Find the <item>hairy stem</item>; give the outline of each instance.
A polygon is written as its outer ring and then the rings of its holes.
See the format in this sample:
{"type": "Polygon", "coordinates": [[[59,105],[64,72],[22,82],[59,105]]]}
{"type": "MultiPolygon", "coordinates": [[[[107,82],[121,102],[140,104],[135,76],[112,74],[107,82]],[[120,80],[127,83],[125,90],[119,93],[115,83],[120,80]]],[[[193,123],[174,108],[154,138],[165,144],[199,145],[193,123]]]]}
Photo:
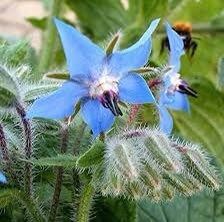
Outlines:
{"type": "MultiPolygon", "coordinates": [[[[136,105],[132,105],[131,108],[128,118],[127,125],[131,125],[133,123],[137,116],[139,112],[141,106],[137,104],[136,105]]],[[[148,81],[148,85],[150,89],[154,89],[160,85],[161,83],[162,85],[162,81],[160,79],[156,78],[154,79],[152,79],[148,81]]]]}
{"type": "Polygon", "coordinates": [[[2,154],[2,158],[4,162],[5,160],[6,164],[9,162],[9,159],[10,161],[8,149],[7,147],[5,135],[3,130],[3,126],[0,124],[0,146],[2,154]]]}
{"type": "Polygon", "coordinates": [[[6,164],[6,170],[14,180],[15,178],[15,176],[12,171],[11,160],[9,156],[9,153],[7,145],[6,138],[4,132],[3,126],[0,123],[0,147],[2,155],[3,162],[6,164]]]}
{"type": "MultiPolygon", "coordinates": [[[[72,171],[73,189],[73,221],[77,221],[77,214],[76,210],[78,206],[77,206],[78,204],[76,198],[78,195],[79,190],[80,186],[80,182],[78,173],[76,169],[73,169],[72,171]]],[[[81,125],[80,125],[78,133],[77,133],[75,146],[73,148],[73,153],[74,155],[78,155],[80,146],[81,144],[82,139],[86,126],[86,125],[83,121],[81,125]]]]}
{"type": "Polygon", "coordinates": [[[137,116],[140,108],[140,105],[132,105],[131,108],[128,118],[128,120],[127,124],[130,125],[133,123],[137,116]]]}
{"type": "Polygon", "coordinates": [[[103,142],[105,142],[105,133],[103,132],[101,133],[100,134],[99,139],[103,142]]]}
{"type": "MultiPolygon", "coordinates": [[[[25,154],[25,158],[28,160],[30,160],[32,156],[32,138],[31,125],[29,121],[26,117],[26,113],[24,108],[18,101],[16,104],[16,110],[18,115],[19,115],[21,122],[23,126],[23,132],[25,140],[25,148],[24,146],[25,154]]],[[[28,195],[32,195],[32,164],[28,162],[25,163],[24,176],[24,187],[25,191],[28,195]]]]}
{"type": "MultiPolygon", "coordinates": [[[[48,221],[52,222],[56,220],[57,210],[58,208],[60,195],[62,186],[63,178],[63,171],[64,173],[63,167],[58,167],[57,170],[56,180],[55,185],[54,192],[52,200],[52,202],[50,210],[49,217],[48,221]]],[[[67,150],[68,142],[68,136],[69,134],[68,129],[68,125],[63,124],[61,130],[61,145],[60,150],[63,155],[67,150]]]]}
{"type": "Polygon", "coordinates": [[[53,0],[52,3],[50,15],[48,20],[47,29],[45,34],[40,57],[40,62],[38,68],[38,74],[39,74],[38,78],[41,78],[43,73],[43,72],[47,70],[51,62],[52,57],[55,43],[56,41],[56,29],[53,22],[53,17],[57,17],[59,14],[63,1],[64,0],[53,0]]]}
{"type": "Polygon", "coordinates": [[[15,194],[16,196],[19,201],[26,209],[30,216],[31,218],[32,216],[32,221],[41,222],[45,222],[46,220],[45,216],[44,215],[41,211],[38,205],[36,200],[19,191],[16,193],[15,194]]]}
{"type": "Polygon", "coordinates": [[[91,183],[87,183],[89,184],[85,185],[83,189],[81,194],[79,206],[78,210],[77,221],[80,222],[87,222],[89,221],[89,217],[91,206],[92,201],[94,194],[94,189],[91,183]]]}

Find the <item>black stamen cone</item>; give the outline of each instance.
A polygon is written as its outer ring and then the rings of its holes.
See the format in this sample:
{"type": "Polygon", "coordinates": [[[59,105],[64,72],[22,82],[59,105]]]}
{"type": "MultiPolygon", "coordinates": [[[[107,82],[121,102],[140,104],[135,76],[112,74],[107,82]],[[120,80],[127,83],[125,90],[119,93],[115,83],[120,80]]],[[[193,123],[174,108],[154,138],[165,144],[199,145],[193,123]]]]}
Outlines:
{"type": "Polygon", "coordinates": [[[118,105],[118,100],[116,94],[111,93],[110,91],[106,91],[106,93],[105,91],[101,100],[102,105],[106,108],[110,109],[110,110],[113,114],[115,116],[123,115],[121,110],[120,109],[118,105]]]}
{"type": "Polygon", "coordinates": [[[183,84],[185,85],[180,84],[182,85],[179,85],[179,89],[177,91],[181,93],[186,94],[195,98],[197,98],[197,92],[193,89],[187,85],[183,84]]]}

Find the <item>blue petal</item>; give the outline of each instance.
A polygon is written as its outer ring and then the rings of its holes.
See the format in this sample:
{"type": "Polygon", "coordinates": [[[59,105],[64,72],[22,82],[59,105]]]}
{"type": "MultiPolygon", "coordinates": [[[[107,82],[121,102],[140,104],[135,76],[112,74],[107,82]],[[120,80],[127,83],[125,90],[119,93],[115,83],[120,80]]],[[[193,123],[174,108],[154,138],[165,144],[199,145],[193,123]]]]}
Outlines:
{"type": "Polygon", "coordinates": [[[165,106],[159,105],[158,105],[160,121],[160,130],[165,133],[165,134],[170,135],[171,131],[172,133],[173,125],[173,119],[172,117],[165,106]]]}
{"type": "Polygon", "coordinates": [[[103,107],[100,102],[96,99],[93,99],[85,101],[81,108],[82,115],[84,120],[89,126],[92,129],[94,137],[98,136],[101,132],[105,132],[110,129],[113,124],[115,118],[114,117],[114,116],[110,110],[103,107]]]}
{"type": "Polygon", "coordinates": [[[54,19],[56,25],[61,39],[65,54],[69,71],[72,78],[76,78],[78,76],[83,75],[88,78],[90,77],[93,71],[99,68],[102,63],[103,59],[105,55],[104,51],[90,40],[79,32],[76,29],[69,25],[57,19],[54,19]]]}
{"type": "Polygon", "coordinates": [[[167,107],[174,110],[181,110],[187,112],[191,111],[190,110],[190,107],[188,98],[186,94],[178,93],[180,92],[175,92],[173,96],[171,101],[165,105],[167,106],[167,107]]]}
{"type": "Polygon", "coordinates": [[[151,103],[155,101],[155,100],[146,82],[140,75],[134,74],[128,74],[121,79],[120,79],[118,87],[120,100],[128,103],[135,104],[151,103]]]}
{"type": "Polygon", "coordinates": [[[4,173],[0,171],[0,183],[7,183],[7,180],[4,174],[2,174],[4,173]]]}
{"type": "Polygon", "coordinates": [[[27,117],[29,118],[38,117],[54,119],[61,119],[70,116],[74,110],[74,108],[76,104],[80,97],[87,95],[87,89],[73,82],[67,81],[69,82],[64,83],[59,89],[51,94],[38,99],[32,104],[27,113],[27,117]]]}
{"type": "Polygon", "coordinates": [[[178,72],[180,68],[180,58],[184,53],[184,46],[182,38],[176,33],[168,23],[166,23],[166,30],[169,42],[170,48],[170,54],[169,61],[169,65],[173,66],[174,68],[173,67],[174,72],[178,72]]]}
{"type": "Polygon", "coordinates": [[[118,51],[112,54],[109,61],[109,66],[111,67],[113,75],[118,75],[121,73],[136,69],[143,66],[147,63],[151,50],[151,36],[158,24],[160,19],[157,19],[152,22],[147,30],[139,40],[135,44],[128,48],[121,51],[118,51]]]}

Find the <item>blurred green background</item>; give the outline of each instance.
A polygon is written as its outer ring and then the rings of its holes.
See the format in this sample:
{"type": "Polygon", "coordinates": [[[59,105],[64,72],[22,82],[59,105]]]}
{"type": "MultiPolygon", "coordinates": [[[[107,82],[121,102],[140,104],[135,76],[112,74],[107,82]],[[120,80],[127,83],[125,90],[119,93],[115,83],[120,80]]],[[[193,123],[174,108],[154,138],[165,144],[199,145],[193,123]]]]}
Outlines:
{"type": "MultiPolygon", "coordinates": [[[[32,77],[28,78],[40,79],[45,72],[58,68],[65,69],[65,62],[60,43],[51,20],[51,15],[55,15],[61,18],[77,27],[94,41],[104,46],[107,40],[118,30],[122,30],[123,36],[121,47],[127,46],[137,39],[153,18],[161,17],[162,21],[156,33],[153,34],[153,52],[150,60],[159,65],[166,65],[167,57],[159,55],[161,40],[165,34],[162,22],[166,20],[172,24],[177,21],[186,21],[191,23],[193,27],[192,35],[198,43],[198,47],[194,57],[190,60],[186,55],[182,59],[181,73],[185,78],[199,94],[197,99],[191,99],[191,114],[173,112],[175,127],[174,133],[179,136],[191,141],[200,143],[213,154],[221,169],[224,162],[224,47],[224,0],[218,0],[104,0],[44,0],[38,1],[38,7],[42,7],[40,14],[32,15],[32,9],[26,17],[26,11],[22,11],[24,18],[24,23],[32,27],[28,37],[23,33],[22,39],[29,39],[26,48],[26,56],[16,63],[27,63],[33,68],[32,77]],[[51,51],[50,57],[46,55],[47,49],[51,51]],[[35,43],[31,41],[35,38],[35,43]]],[[[203,222],[219,222],[224,221],[224,194],[222,190],[218,192],[203,193],[190,198],[178,198],[171,203],[155,204],[144,201],[138,203],[137,210],[133,203],[122,200],[98,199],[95,206],[97,213],[94,214],[93,221],[134,221],[136,211],[140,222],[150,221],[161,222],[171,221],[176,222],[203,222]]],[[[7,42],[13,49],[16,45],[19,35],[10,35],[5,28],[8,17],[4,17],[4,7],[0,7],[3,14],[0,18],[0,33],[2,42],[7,42]]],[[[31,1],[16,0],[18,1],[3,0],[1,4],[10,5],[15,12],[19,6],[31,1]]],[[[152,118],[151,107],[146,106],[142,111],[141,119],[145,122],[150,122],[152,118]]],[[[0,51],[3,59],[5,51],[0,51]]],[[[17,29],[23,28],[18,25],[17,29]]]]}

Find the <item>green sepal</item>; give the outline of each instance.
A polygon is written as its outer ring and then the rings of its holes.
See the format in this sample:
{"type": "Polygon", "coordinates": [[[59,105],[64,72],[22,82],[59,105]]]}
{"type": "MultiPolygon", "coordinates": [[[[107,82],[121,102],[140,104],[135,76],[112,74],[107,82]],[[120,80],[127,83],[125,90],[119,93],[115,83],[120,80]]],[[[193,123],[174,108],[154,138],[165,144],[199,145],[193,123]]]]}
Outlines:
{"type": "Polygon", "coordinates": [[[70,78],[70,76],[68,72],[63,72],[51,71],[53,72],[49,72],[44,75],[44,77],[52,79],[63,80],[69,80],[70,78]]]}
{"type": "Polygon", "coordinates": [[[120,37],[120,33],[116,33],[110,41],[107,46],[105,52],[106,50],[106,55],[108,55],[112,54],[115,47],[120,37]]]}
{"type": "Polygon", "coordinates": [[[143,73],[152,72],[153,70],[153,73],[156,69],[157,68],[147,67],[141,67],[143,68],[135,69],[128,72],[133,73],[133,72],[141,74],[143,73]]]}

